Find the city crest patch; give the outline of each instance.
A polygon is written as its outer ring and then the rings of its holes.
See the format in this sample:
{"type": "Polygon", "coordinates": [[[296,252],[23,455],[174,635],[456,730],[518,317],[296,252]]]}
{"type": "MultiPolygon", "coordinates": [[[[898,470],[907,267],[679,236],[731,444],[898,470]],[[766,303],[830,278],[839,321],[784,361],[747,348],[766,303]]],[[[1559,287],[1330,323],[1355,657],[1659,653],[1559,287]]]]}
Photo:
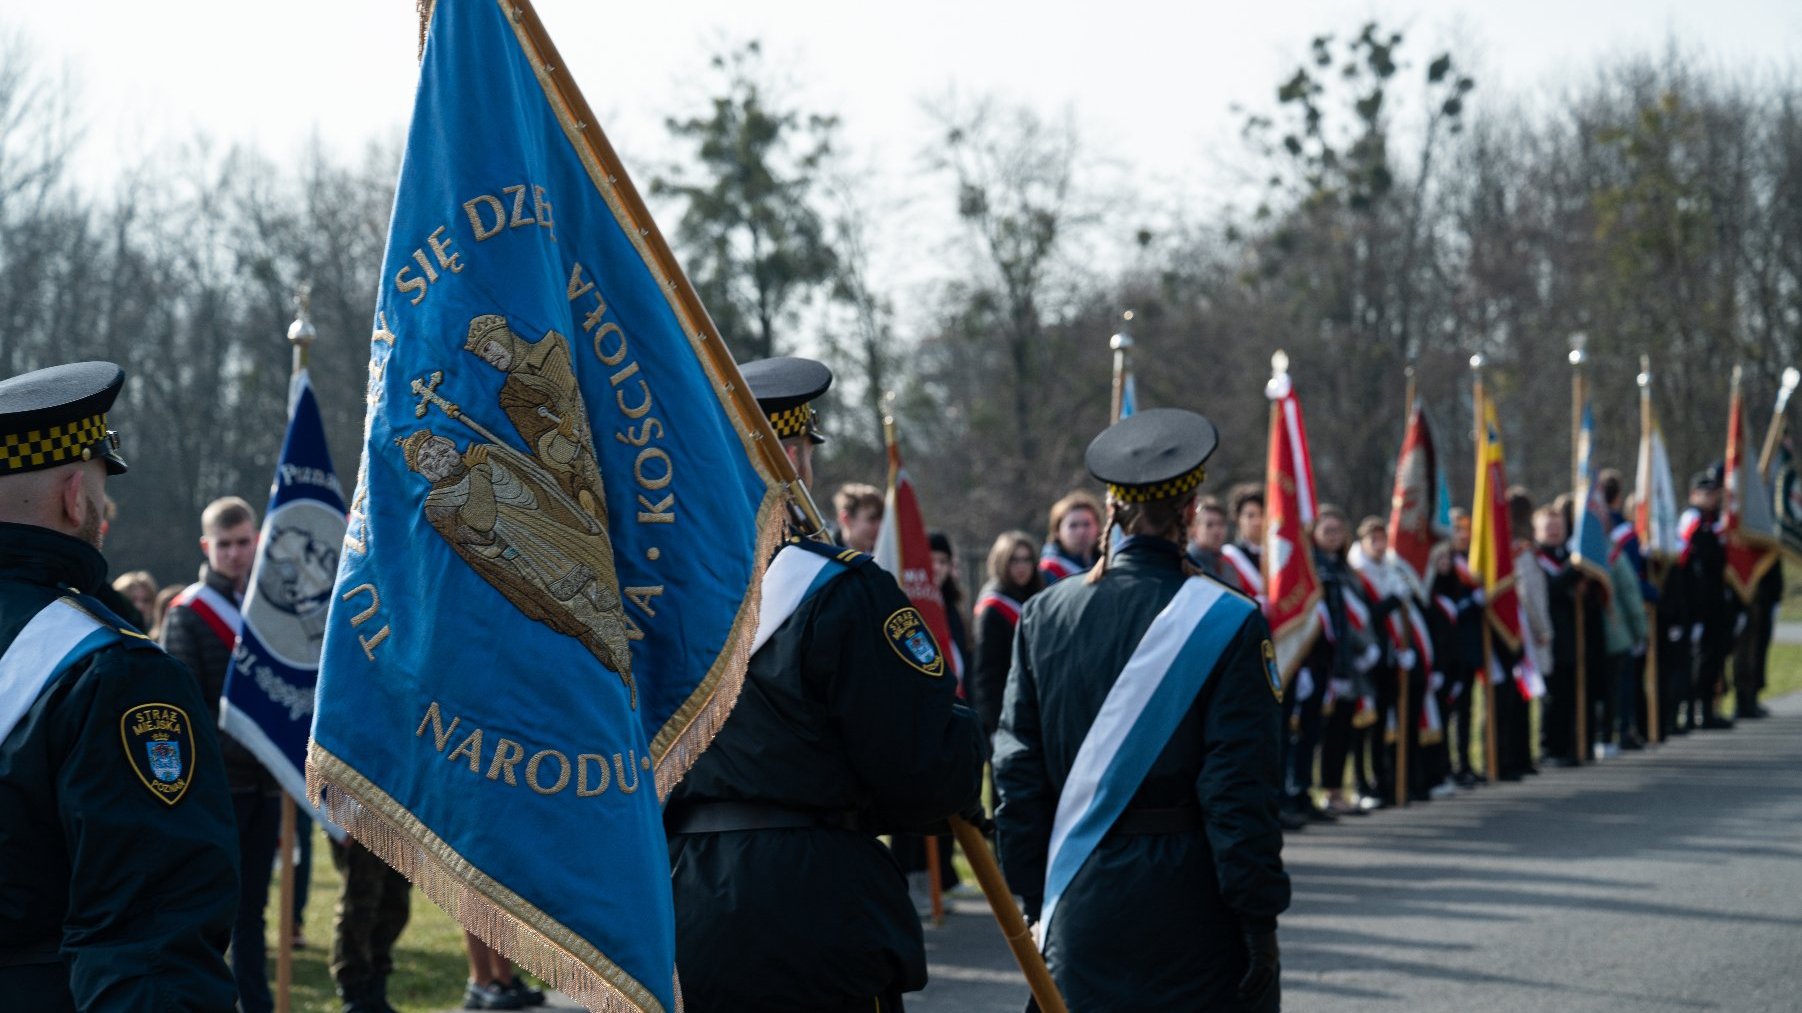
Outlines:
{"type": "Polygon", "coordinates": [[[932,677],[941,677],[945,670],[944,658],[923,618],[915,608],[911,606],[898,610],[884,621],[884,634],[891,646],[903,660],[916,669],[932,677]]]}
{"type": "Polygon", "coordinates": [[[1262,642],[1262,658],[1267,677],[1274,696],[1280,703],[1283,697],[1281,676],[1276,663],[1276,656],[1272,642],[1267,639],[1262,642]]]}
{"type": "Polygon", "coordinates": [[[188,716],[181,708],[165,703],[146,703],[128,709],[121,717],[121,734],[126,756],[136,776],[152,794],[167,805],[174,806],[186,793],[193,764],[193,743],[188,716]]]}

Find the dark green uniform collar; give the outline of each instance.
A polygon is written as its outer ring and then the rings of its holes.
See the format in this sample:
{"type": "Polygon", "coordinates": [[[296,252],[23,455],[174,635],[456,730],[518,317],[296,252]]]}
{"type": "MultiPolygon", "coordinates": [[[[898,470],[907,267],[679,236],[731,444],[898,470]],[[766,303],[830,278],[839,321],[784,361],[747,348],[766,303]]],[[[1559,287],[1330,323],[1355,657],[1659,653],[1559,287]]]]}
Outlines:
{"type": "Polygon", "coordinates": [[[49,585],[65,585],[86,593],[98,588],[106,578],[107,564],[100,552],[92,546],[74,537],[37,526],[0,522],[0,580],[20,580],[49,585]]]}

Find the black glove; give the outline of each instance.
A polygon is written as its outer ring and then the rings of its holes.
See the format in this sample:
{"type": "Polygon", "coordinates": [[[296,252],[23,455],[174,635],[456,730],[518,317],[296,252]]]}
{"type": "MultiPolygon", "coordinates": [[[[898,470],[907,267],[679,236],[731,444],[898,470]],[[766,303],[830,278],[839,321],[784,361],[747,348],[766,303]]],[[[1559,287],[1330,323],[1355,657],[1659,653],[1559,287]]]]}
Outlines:
{"type": "Polygon", "coordinates": [[[976,828],[983,837],[993,839],[995,832],[995,824],[979,800],[969,808],[959,814],[959,818],[976,828]]]}
{"type": "Polygon", "coordinates": [[[1267,932],[1244,932],[1242,937],[1246,946],[1248,957],[1248,967],[1237,989],[1239,999],[1248,1003],[1253,1003],[1265,996],[1276,982],[1280,973],[1279,949],[1276,932],[1272,930],[1267,932]]]}

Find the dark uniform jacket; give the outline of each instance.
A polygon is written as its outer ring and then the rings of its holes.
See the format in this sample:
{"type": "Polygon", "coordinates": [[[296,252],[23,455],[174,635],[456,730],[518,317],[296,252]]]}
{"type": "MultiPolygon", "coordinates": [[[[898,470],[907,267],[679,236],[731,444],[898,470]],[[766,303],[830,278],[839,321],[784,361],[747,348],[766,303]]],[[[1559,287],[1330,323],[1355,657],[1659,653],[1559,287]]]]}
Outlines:
{"type": "Polygon", "coordinates": [[[1726,545],[1716,529],[1720,514],[1691,507],[1683,516],[1681,526],[1686,531],[1686,543],[1680,556],[1679,566],[1684,572],[1686,620],[1693,626],[1701,625],[1701,636],[1698,648],[1707,656],[1719,659],[1732,652],[1740,608],[1739,599],[1726,582],[1726,545]]]}
{"type": "MultiPolygon", "coordinates": [[[[1127,810],[1199,808],[1202,830],[1133,836],[1112,829],[1062,894],[1045,952],[1070,1009],[1087,1013],[1229,1009],[1248,960],[1241,933],[1270,931],[1291,898],[1278,825],[1280,706],[1264,662],[1268,628],[1255,608],[1230,643],[1127,810]]],[[[1058,799],[1085,737],[1112,687],[1150,625],[1186,581],[1180,547],[1166,539],[1135,537],[1122,544],[1101,582],[1063,581],[1031,600],[1021,618],[995,757],[998,845],[1007,880],[1035,918],[1043,899],[1049,845],[1058,799]]]]}
{"type": "MultiPolygon", "coordinates": [[[[1326,615],[1322,634],[1315,639],[1302,664],[1309,669],[1317,693],[1324,693],[1332,682],[1350,683],[1353,699],[1374,694],[1374,681],[1368,676],[1380,659],[1380,654],[1372,650],[1381,640],[1372,624],[1361,631],[1353,625],[1346,603],[1346,595],[1365,601],[1361,583],[1342,557],[1315,549],[1316,572],[1321,585],[1322,602],[1326,615]]],[[[1377,622],[1376,611],[1371,609],[1372,623],[1377,622]]]]}
{"type": "Polygon", "coordinates": [[[1476,592],[1477,588],[1465,580],[1460,571],[1464,563],[1464,554],[1457,554],[1452,572],[1434,575],[1432,586],[1434,611],[1444,617],[1450,626],[1445,646],[1438,649],[1446,671],[1456,679],[1464,679],[1483,669],[1482,627],[1485,621],[1485,611],[1476,592]]]}
{"type": "Polygon", "coordinates": [[[670,850],[677,929],[678,972],[690,1011],[869,1009],[875,995],[921,989],[927,980],[922,932],[901,871],[874,834],[923,826],[977,806],[985,747],[975,715],[953,701],[956,686],[946,661],[938,676],[918,668],[885,633],[886,622],[912,608],[893,577],[862,554],[820,546],[817,550],[842,554],[851,566],[801,605],[751,659],[741,695],[719,734],[671,796],[666,823],[678,832],[686,815],[718,802],[746,802],[820,814],[822,822],[856,822],[849,830],[822,826],[671,834],[670,850]]]}
{"type": "Polygon", "coordinates": [[[1188,560],[1206,575],[1224,584],[1231,589],[1245,595],[1252,595],[1251,589],[1245,586],[1234,566],[1227,561],[1220,550],[1205,549],[1191,544],[1187,552],[1188,560]]]}
{"type": "MultiPolygon", "coordinates": [[[[172,606],[167,611],[161,632],[162,643],[168,654],[187,666],[198,682],[214,727],[218,726],[218,713],[232,650],[192,608],[172,606]]],[[[256,792],[273,796],[279,791],[273,778],[249,750],[228,735],[221,735],[223,756],[230,788],[233,792],[256,792]]],[[[203,564],[199,571],[200,581],[233,603],[241,605],[232,579],[219,575],[203,564]]]]}
{"type": "MultiPolygon", "coordinates": [[[[234,819],[215,732],[192,676],[145,638],[130,635],[74,664],[37,692],[35,702],[0,744],[0,998],[7,1010],[231,1010],[237,996],[224,959],[237,902],[238,849],[234,819]],[[179,708],[193,720],[177,738],[188,786],[172,804],[151,789],[124,719],[144,704],[179,708]]],[[[52,602],[102,585],[106,563],[98,551],[77,539],[36,527],[0,523],[0,656],[10,649],[27,623],[52,602]]],[[[84,595],[75,600],[93,616],[119,629],[96,600],[84,595]]]]}
{"type": "MultiPolygon", "coordinates": [[[[1582,571],[1570,564],[1570,554],[1564,546],[1540,546],[1537,550],[1539,563],[1547,573],[1548,608],[1552,623],[1554,666],[1559,672],[1574,671],[1577,662],[1578,646],[1576,635],[1577,593],[1579,586],[1585,586],[1586,579],[1582,571]]],[[[1602,593],[1594,587],[1586,587],[1583,600],[1585,662],[1589,679],[1598,679],[1606,653],[1603,634],[1602,593]]]]}
{"type": "Polygon", "coordinates": [[[998,726],[1008,673],[1011,667],[1014,635],[1019,616],[1008,603],[984,604],[992,594],[1022,606],[1035,593],[1033,589],[1005,588],[993,581],[983,588],[977,603],[975,617],[976,634],[975,659],[966,682],[967,694],[981,721],[985,736],[992,737],[998,726]]]}

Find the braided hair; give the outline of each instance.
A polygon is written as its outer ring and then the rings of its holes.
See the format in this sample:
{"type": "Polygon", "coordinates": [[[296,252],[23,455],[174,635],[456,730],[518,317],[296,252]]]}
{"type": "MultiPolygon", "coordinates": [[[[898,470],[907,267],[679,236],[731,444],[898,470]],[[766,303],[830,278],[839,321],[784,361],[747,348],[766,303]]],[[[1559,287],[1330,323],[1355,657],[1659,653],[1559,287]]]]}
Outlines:
{"type": "MultiPolygon", "coordinates": [[[[1107,498],[1106,520],[1102,529],[1102,552],[1098,561],[1085,577],[1085,583],[1093,585],[1100,581],[1109,567],[1113,551],[1112,531],[1116,524],[1127,534],[1166,534],[1176,530],[1180,542],[1184,526],[1182,514],[1187,506],[1195,500],[1197,494],[1193,490],[1175,497],[1135,503],[1122,502],[1111,494],[1107,498]]],[[[1202,572],[1184,553],[1182,566],[1187,576],[1200,576],[1202,572]]]]}

